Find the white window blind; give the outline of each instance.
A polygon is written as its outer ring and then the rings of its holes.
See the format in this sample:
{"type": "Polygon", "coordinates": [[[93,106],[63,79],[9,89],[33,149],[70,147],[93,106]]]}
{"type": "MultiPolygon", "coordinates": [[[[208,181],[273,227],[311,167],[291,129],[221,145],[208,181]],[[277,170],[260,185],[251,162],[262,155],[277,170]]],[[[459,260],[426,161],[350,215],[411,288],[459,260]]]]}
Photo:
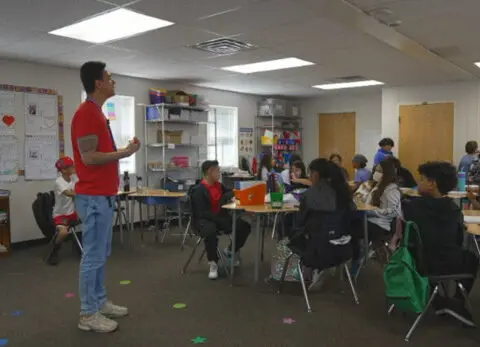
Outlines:
{"type": "MultiPolygon", "coordinates": [[[[110,121],[110,125],[114,139],[118,148],[125,147],[128,143],[135,135],[135,98],[130,96],[116,95],[106,101],[102,108],[105,115],[110,121]]],[[[120,173],[127,171],[131,174],[136,174],[136,165],[135,154],[131,156],[120,160],[119,169],[120,173]]],[[[86,99],[86,95],[84,91],[82,94],[82,101],[86,99]]]]}
{"type": "Polygon", "coordinates": [[[216,124],[209,123],[207,127],[208,153],[208,160],[218,160],[221,167],[238,167],[238,108],[234,107],[218,106],[211,106],[211,109],[209,113],[209,122],[215,122],[216,124]]]}

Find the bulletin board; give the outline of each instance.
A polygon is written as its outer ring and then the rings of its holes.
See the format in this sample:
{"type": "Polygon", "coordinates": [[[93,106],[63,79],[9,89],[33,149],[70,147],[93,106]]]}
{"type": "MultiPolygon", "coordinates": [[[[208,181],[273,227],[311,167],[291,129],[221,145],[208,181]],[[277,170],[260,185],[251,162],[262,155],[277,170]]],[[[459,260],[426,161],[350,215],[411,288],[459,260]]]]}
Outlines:
{"type": "Polygon", "coordinates": [[[19,176],[24,176],[25,180],[47,180],[56,179],[57,173],[54,165],[59,156],[64,156],[64,127],[63,98],[54,90],[50,89],[0,84],[0,182],[16,182],[19,176]]]}

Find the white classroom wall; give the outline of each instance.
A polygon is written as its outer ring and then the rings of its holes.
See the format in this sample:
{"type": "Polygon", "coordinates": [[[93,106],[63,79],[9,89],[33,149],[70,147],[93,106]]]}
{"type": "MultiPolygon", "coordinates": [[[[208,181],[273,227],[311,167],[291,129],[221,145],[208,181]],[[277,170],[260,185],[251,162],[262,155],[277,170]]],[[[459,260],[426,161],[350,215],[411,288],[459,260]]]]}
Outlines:
{"type": "MultiPolygon", "coordinates": [[[[6,84],[44,88],[55,89],[63,96],[65,140],[65,151],[67,155],[72,155],[72,150],[70,132],[71,119],[80,101],[82,89],[79,77],[79,69],[64,68],[6,60],[0,60],[0,84],[6,84]]],[[[188,92],[204,95],[211,104],[226,106],[238,107],[239,127],[253,127],[256,113],[258,97],[249,95],[183,85],[178,85],[157,81],[119,76],[114,76],[116,82],[116,91],[118,95],[135,96],[135,103],[148,103],[148,88],[153,87],[164,88],[174,90],[181,89],[188,92]]],[[[21,176],[17,183],[0,183],[0,189],[7,189],[11,191],[10,205],[12,242],[18,242],[36,239],[43,237],[35,222],[32,211],[31,206],[37,192],[52,190],[53,181],[25,181],[21,176]]],[[[137,108],[135,124],[139,138],[143,138],[144,129],[143,124],[143,112],[137,108]]],[[[23,141],[23,115],[17,115],[17,122],[22,124],[16,127],[19,141],[23,141]]],[[[141,152],[136,158],[137,171],[142,173],[144,167],[143,156],[141,152]]]]}
{"type": "Polygon", "coordinates": [[[326,95],[321,97],[306,99],[301,103],[301,111],[303,116],[304,140],[303,154],[305,163],[308,163],[318,157],[318,136],[319,132],[318,119],[318,114],[323,113],[339,113],[356,112],[356,152],[364,154],[372,162],[375,153],[377,149],[377,144],[381,134],[381,107],[382,95],[380,90],[376,90],[363,93],[348,93],[332,95],[326,95]]]}

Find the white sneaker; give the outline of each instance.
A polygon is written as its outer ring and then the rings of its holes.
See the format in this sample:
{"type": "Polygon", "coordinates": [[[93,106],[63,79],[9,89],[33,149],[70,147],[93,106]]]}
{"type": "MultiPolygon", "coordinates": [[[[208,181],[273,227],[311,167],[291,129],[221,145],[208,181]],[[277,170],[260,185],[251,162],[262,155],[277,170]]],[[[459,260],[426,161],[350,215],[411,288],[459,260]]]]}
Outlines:
{"type": "Polygon", "coordinates": [[[118,327],[118,323],[104,316],[99,312],[92,315],[81,315],[79,320],[78,327],[80,330],[87,331],[91,331],[101,333],[110,333],[115,331],[118,327]]]}
{"type": "Polygon", "coordinates": [[[314,270],[312,280],[308,288],[309,291],[315,290],[321,288],[325,282],[325,275],[324,277],[325,272],[323,271],[314,270]]]}
{"type": "Polygon", "coordinates": [[[106,301],[100,312],[102,315],[113,318],[119,318],[124,317],[128,315],[128,308],[116,305],[115,305],[110,301],[106,301]]]}
{"type": "Polygon", "coordinates": [[[210,268],[209,271],[208,278],[212,280],[214,280],[218,278],[218,265],[216,262],[212,261],[210,262],[209,263],[210,268]]]}

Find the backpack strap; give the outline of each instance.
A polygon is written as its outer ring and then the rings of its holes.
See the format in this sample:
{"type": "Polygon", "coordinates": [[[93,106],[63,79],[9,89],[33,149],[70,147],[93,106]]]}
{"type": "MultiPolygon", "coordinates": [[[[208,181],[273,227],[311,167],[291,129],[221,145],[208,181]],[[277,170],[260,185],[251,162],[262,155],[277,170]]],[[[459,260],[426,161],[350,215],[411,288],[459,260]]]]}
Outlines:
{"type": "Polygon", "coordinates": [[[410,234],[412,229],[413,229],[416,235],[419,246],[422,247],[422,239],[421,241],[419,230],[417,224],[412,221],[406,221],[405,224],[405,231],[403,237],[403,246],[408,247],[410,240],[410,234]]]}

